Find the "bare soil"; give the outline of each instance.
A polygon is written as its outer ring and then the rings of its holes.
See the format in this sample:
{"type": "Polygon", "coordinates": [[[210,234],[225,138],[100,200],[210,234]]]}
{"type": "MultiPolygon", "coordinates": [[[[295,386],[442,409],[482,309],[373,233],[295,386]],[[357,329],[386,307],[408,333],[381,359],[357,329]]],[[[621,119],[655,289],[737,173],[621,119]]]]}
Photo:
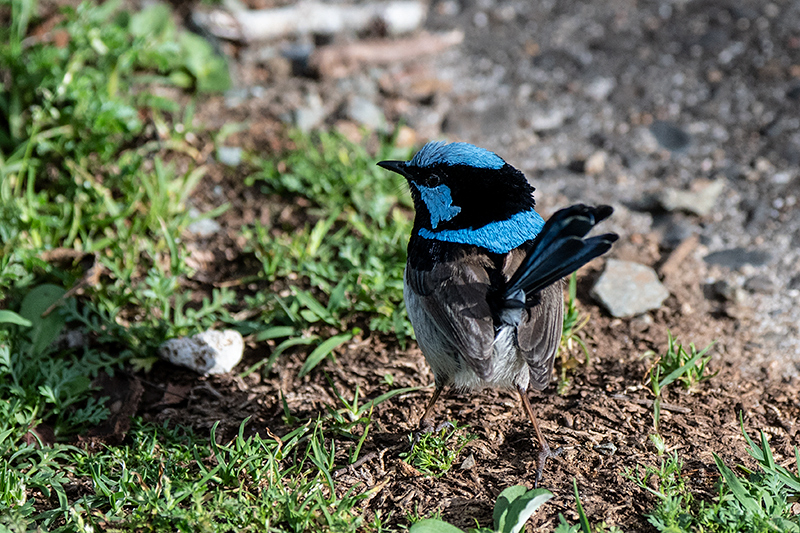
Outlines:
{"type": "MultiPolygon", "coordinates": [[[[584,333],[591,352],[590,362],[567,372],[571,383],[561,395],[556,393],[557,379],[547,390],[532,399],[543,430],[552,448],[563,447],[562,456],[549,462],[541,484],[557,496],[533,518],[529,530],[552,530],[560,512],[573,522],[577,520],[571,480],[576,478],[584,507],[593,522],[603,520],[629,531],[651,531],[643,515],[655,504],[654,497],[623,477],[624,470],[642,464],[655,464],[657,455],[649,437],[653,430],[652,394],[642,383],[653,358],[641,358],[646,351],[664,352],[668,328],[681,338],[695,340],[700,347],[717,338],[710,369],[719,374],[688,392],[675,384],[665,391],[660,430],[670,451],[676,451],[684,461],[684,475],[693,492],[708,500],[717,494],[718,473],[711,454],[716,453],[730,465],[756,466],[745,450],[738,417],[752,437],[759,429],[767,432],[776,462],[785,464],[793,458],[800,428],[800,392],[796,383],[743,378],[735,359],[742,351],[735,320],[707,315],[702,322],[680,315],[675,298],[649,320],[622,320],[609,318],[582,293],[581,308],[593,316],[584,333]]],[[[344,470],[336,477],[340,490],[372,491],[364,504],[367,516],[379,511],[393,523],[406,524],[406,514],[425,516],[440,510],[444,519],[462,528],[491,524],[493,504],[501,490],[516,483],[533,487],[538,449],[535,436],[515,394],[499,391],[448,394],[438,403],[436,418],[467,424],[478,438],[467,445],[451,471],[439,478],[424,476],[400,458],[432,391],[430,387],[383,402],[373,412],[373,426],[360,454],[371,458],[357,468],[344,470]],[[458,465],[471,454],[475,465],[463,470],[458,465]]],[[[415,344],[403,351],[394,339],[373,334],[356,339],[309,376],[296,378],[305,354],[296,352],[281,359],[274,372],[264,378],[256,372],[243,379],[230,376],[201,377],[161,362],[149,376],[143,376],[145,393],[137,411],[147,419],[189,426],[202,433],[220,420],[219,439],[233,438],[243,418],[251,417],[246,433],[282,435],[294,428],[285,425],[281,397],[285,398],[292,415],[301,419],[317,417],[328,406],[340,406],[324,374],[329,376],[342,396],[350,398],[358,385],[366,401],[394,388],[431,384],[433,377],[415,344]],[[384,382],[386,373],[395,377],[391,387],[384,382]]],[[[268,355],[269,347],[251,345],[240,368],[245,368],[268,355]]],[[[357,441],[336,438],[342,467],[357,441]]]]}

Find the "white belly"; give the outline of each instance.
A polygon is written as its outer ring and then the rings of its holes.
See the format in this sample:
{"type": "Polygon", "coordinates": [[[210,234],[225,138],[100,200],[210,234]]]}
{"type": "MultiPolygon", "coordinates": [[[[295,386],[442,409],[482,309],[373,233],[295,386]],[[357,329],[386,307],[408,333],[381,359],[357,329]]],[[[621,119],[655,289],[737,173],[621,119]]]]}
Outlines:
{"type": "Polygon", "coordinates": [[[404,289],[404,297],[409,315],[419,345],[434,374],[437,384],[452,385],[459,389],[503,388],[512,389],[519,387],[526,390],[530,382],[530,373],[526,362],[520,354],[516,344],[515,327],[511,326],[502,327],[495,336],[491,360],[492,370],[489,374],[491,378],[483,379],[474,372],[423,308],[420,304],[418,296],[406,285],[404,289]]]}

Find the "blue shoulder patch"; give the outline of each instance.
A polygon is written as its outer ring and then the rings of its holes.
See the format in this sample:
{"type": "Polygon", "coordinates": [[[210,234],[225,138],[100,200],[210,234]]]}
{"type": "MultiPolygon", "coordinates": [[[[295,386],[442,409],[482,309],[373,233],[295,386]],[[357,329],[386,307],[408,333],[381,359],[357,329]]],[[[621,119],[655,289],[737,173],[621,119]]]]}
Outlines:
{"type": "Polygon", "coordinates": [[[499,169],[505,165],[505,161],[494,153],[490,151],[468,143],[458,142],[448,144],[444,141],[431,141],[421,148],[408,163],[408,165],[423,168],[433,166],[437,164],[452,165],[464,165],[476,168],[499,169]]]}
{"type": "Polygon", "coordinates": [[[545,222],[540,215],[532,209],[527,211],[519,212],[507,220],[491,223],[476,229],[468,229],[432,231],[422,227],[417,234],[423,238],[453,243],[457,243],[480,246],[498,254],[504,254],[521,245],[526,241],[534,239],[544,227],[545,222]]]}

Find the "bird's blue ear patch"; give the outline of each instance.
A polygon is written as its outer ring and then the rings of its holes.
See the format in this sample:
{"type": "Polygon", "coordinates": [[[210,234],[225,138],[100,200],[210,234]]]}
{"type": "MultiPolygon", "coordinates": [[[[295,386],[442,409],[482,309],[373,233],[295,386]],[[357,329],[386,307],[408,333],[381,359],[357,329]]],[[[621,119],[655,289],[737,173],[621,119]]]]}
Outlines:
{"type": "Polygon", "coordinates": [[[407,164],[421,168],[431,167],[438,164],[451,165],[466,165],[474,168],[499,169],[505,165],[505,161],[494,153],[490,151],[468,143],[458,142],[449,144],[444,141],[431,141],[422,147],[407,164]]]}
{"type": "Polygon", "coordinates": [[[416,184],[413,185],[419,190],[422,199],[425,203],[431,217],[431,228],[436,229],[439,223],[443,221],[449,221],[461,212],[461,207],[452,205],[451,189],[445,185],[439,185],[432,188],[416,184]]]}

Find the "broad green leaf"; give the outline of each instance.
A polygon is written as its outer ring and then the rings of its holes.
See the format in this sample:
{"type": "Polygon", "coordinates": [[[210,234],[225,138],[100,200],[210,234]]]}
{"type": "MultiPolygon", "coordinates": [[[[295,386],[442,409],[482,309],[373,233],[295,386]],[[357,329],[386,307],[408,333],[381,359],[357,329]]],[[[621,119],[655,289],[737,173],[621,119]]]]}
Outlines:
{"type": "Polygon", "coordinates": [[[272,339],[289,337],[295,334],[296,332],[295,328],[290,326],[273,326],[257,333],[255,338],[257,342],[261,342],[272,339]]]}
{"type": "MultiPolygon", "coordinates": [[[[307,291],[303,291],[297,290],[296,295],[297,301],[304,306],[319,319],[320,319],[335,326],[335,321],[329,311],[307,291]]],[[[308,321],[313,322],[313,319],[308,321]]]]}
{"type": "Polygon", "coordinates": [[[172,21],[171,10],[166,4],[156,3],[132,15],[128,27],[132,34],[136,36],[160,39],[174,39],[175,27],[172,21]]]}
{"type": "Polygon", "coordinates": [[[227,65],[224,59],[216,54],[210,44],[200,36],[187,32],[182,32],[178,38],[183,54],[184,64],[187,69],[195,78],[198,92],[205,93],[226,91],[230,86],[230,78],[227,65]]]}
{"type": "Polygon", "coordinates": [[[32,327],[29,333],[32,344],[31,350],[34,355],[41,354],[59,335],[65,324],[65,319],[56,309],[45,317],[41,316],[48,308],[59,300],[67,292],[63,288],[50,284],[43,284],[30,291],[23,299],[20,309],[20,315],[32,323],[32,327]]]}
{"type": "Polygon", "coordinates": [[[576,506],[579,516],[579,521],[581,529],[583,533],[591,533],[591,530],[589,522],[581,503],[577,486],[577,482],[575,478],[573,478],[573,483],[574,493],[576,500],[576,506]]]}
{"type": "MultiPolygon", "coordinates": [[[[511,489],[516,489],[508,494],[510,503],[506,512],[501,515],[498,531],[502,533],[519,533],[524,527],[528,519],[547,501],[553,497],[552,493],[544,489],[536,489],[527,491],[518,496],[519,489],[516,487],[526,488],[519,486],[511,487],[511,489]]],[[[509,489],[500,494],[502,498],[509,489]]]]}
{"type": "Polygon", "coordinates": [[[345,292],[347,285],[347,279],[345,276],[337,285],[331,292],[327,308],[329,312],[333,313],[341,307],[346,301],[345,296],[345,292]]]}
{"type": "Polygon", "coordinates": [[[527,492],[528,489],[522,485],[516,485],[504,489],[498,497],[493,512],[493,521],[496,531],[503,531],[507,514],[512,502],[527,492]]]}

